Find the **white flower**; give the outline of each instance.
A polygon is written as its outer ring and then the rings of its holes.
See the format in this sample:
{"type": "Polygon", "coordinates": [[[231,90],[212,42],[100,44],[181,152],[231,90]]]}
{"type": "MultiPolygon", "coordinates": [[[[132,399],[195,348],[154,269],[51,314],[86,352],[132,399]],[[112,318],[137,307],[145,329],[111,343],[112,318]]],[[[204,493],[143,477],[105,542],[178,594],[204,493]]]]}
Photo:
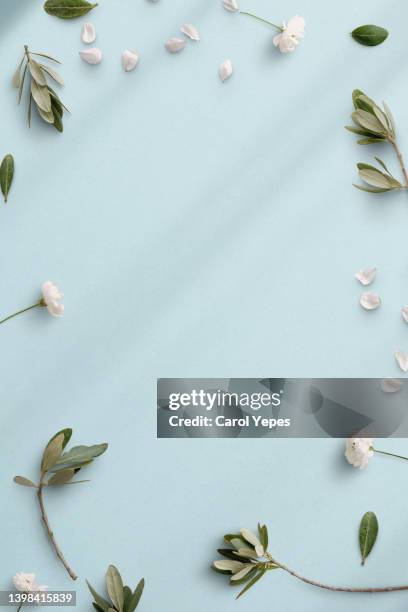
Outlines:
{"type": "Polygon", "coordinates": [[[282,53],[288,53],[294,51],[305,34],[305,22],[304,18],[296,15],[295,17],[291,18],[287,24],[283,23],[283,31],[274,37],[273,42],[275,46],[277,46],[282,53]]]}
{"type": "Polygon", "coordinates": [[[137,52],[133,50],[125,50],[122,55],[122,64],[125,71],[127,72],[131,71],[135,69],[139,61],[139,56],[137,52]]]}
{"type": "Polygon", "coordinates": [[[345,456],[347,460],[353,467],[361,469],[365,468],[368,464],[369,458],[373,456],[374,452],[373,447],[373,439],[369,438],[354,438],[352,437],[347,440],[346,447],[345,456]]]}
{"type": "Polygon", "coordinates": [[[47,308],[50,314],[56,317],[62,316],[64,312],[64,305],[59,302],[63,297],[63,295],[58,289],[56,285],[50,281],[46,281],[42,286],[42,297],[41,304],[47,308]]]}
{"type": "Polygon", "coordinates": [[[30,573],[18,572],[13,578],[13,583],[15,587],[18,591],[27,592],[36,592],[40,591],[43,592],[47,590],[47,585],[38,585],[35,579],[35,574],[30,573]]]}
{"type": "Polygon", "coordinates": [[[239,11],[239,8],[237,3],[236,0],[223,0],[223,5],[225,9],[231,12],[235,12],[239,11]]]}
{"type": "Polygon", "coordinates": [[[98,48],[90,48],[79,52],[80,57],[87,63],[90,64],[95,65],[100,63],[102,59],[102,51],[98,48]]]}

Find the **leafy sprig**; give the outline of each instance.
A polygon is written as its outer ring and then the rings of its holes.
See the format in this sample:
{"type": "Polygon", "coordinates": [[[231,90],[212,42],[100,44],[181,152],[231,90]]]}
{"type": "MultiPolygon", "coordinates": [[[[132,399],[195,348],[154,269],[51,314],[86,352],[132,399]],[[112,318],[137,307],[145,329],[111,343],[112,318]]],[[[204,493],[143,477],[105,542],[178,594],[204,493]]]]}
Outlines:
{"type": "Polygon", "coordinates": [[[390,110],[385,102],[381,109],[374,101],[359,90],[354,90],[352,96],[353,105],[355,109],[351,116],[356,127],[346,125],[346,129],[360,137],[357,143],[361,145],[388,143],[392,146],[399,162],[404,179],[404,185],[392,175],[383,160],[378,157],[374,157],[380,167],[378,168],[370,164],[362,163],[357,164],[358,172],[365,185],[354,185],[359,189],[371,193],[381,193],[398,190],[408,189],[408,176],[403,158],[397,143],[396,127],[394,119],[390,110]]]}
{"type": "Polygon", "coordinates": [[[52,89],[48,83],[49,77],[59,85],[63,86],[64,82],[60,76],[53,68],[38,61],[32,56],[48,59],[59,64],[62,62],[46,54],[42,53],[31,52],[25,44],[23,57],[18,66],[13,78],[13,85],[18,91],[18,103],[20,105],[26,80],[29,82],[28,125],[31,126],[32,108],[34,105],[39,115],[43,121],[53,126],[59,132],[63,133],[63,120],[64,110],[69,112],[67,107],[63,103],[54,89],[52,89]]]}
{"type": "Polygon", "coordinates": [[[84,467],[92,463],[95,458],[103,454],[108,449],[108,444],[104,443],[91,446],[77,446],[66,452],[63,452],[72,436],[72,429],[67,428],[56,433],[47,444],[42,456],[40,471],[40,479],[38,484],[23,476],[14,476],[14,482],[18,485],[35,488],[40,508],[42,520],[56,554],[73,580],[77,578],[76,574],[68,564],[57,543],[49,522],[44,503],[43,490],[51,486],[59,486],[87,482],[83,480],[72,480],[84,467]]]}
{"type": "Polygon", "coordinates": [[[106,573],[106,588],[110,601],[98,594],[87,580],[88,587],[94,599],[93,606],[97,612],[134,612],[138,605],[142,595],[145,584],[143,577],[133,591],[129,586],[124,586],[122,578],[116,566],[110,565],[106,573]]]}

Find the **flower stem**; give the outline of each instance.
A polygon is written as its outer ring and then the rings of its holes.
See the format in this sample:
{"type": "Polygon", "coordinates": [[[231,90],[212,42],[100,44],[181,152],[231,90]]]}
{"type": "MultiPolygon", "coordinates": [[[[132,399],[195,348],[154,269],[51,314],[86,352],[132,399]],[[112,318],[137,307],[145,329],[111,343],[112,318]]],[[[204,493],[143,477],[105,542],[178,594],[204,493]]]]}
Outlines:
{"type": "Polygon", "coordinates": [[[41,301],[38,302],[28,307],[18,311],[0,320],[0,324],[4,323],[9,320],[17,316],[30,310],[40,306],[41,305],[41,301]]]}
{"type": "Polygon", "coordinates": [[[48,517],[45,510],[43,495],[44,482],[41,481],[38,487],[37,494],[38,499],[41,512],[41,517],[46,529],[46,530],[57,556],[63,564],[65,568],[72,580],[76,580],[77,576],[67,562],[55,539],[54,535],[49,523],[48,517]]]}
{"type": "Polygon", "coordinates": [[[251,13],[242,11],[239,11],[240,14],[249,16],[259,21],[267,24],[276,28],[277,29],[281,32],[285,29],[265,19],[251,13]]]}
{"type": "Polygon", "coordinates": [[[297,579],[307,584],[320,588],[332,591],[340,592],[359,593],[382,593],[408,590],[408,585],[395,586],[371,588],[371,587],[362,588],[350,587],[342,587],[330,585],[306,578],[284,565],[273,559],[273,563],[297,579]]]}
{"type": "Polygon", "coordinates": [[[404,178],[405,183],[405,187],[408,187],[408,175],[402,154],[395,139],[391,139],[390,142],[393,147],[398,159],[404,178]]]}
{"type": "Polygon", "coordinates": [[[23,602],[21,603],[20,604],[17,609],[17,612],[19,612],[23,606],[23,602]]]}
{"type": "Polygon", "coordinates": [[[388,452],[382,451],[372,448],[372,449],[375,453],[384,455],[394,457],[405,460],[408,460],[408,457],[403,456],[388,452]]]}

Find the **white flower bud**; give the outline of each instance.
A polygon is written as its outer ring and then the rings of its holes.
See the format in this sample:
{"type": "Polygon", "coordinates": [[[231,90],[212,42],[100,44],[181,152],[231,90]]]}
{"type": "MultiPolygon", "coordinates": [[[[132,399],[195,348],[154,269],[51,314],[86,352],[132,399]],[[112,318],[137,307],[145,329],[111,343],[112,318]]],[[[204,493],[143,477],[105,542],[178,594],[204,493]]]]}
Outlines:
{"type": "Polygon", "coordinates": [[[176,53],[181,51],[185,48],[186,44],[186,42],[184,39],[172,37],[165,44],[165,48],[171,53],[176,53]]]}
{"type": "Polygon", "coordinates": [[[82,34],[81,38],[84,43],[89,44],[94,42],[96,38],[96,32],[95,28],[92,23],[85,23],[83,26],[82,30],[82,34]]]}
{"type": "Polygon", "coordinates": [[[127,72],[131,71],[135,69],[139,61],[139,56],[137,52],[133,50],[125,50],[122,55],[122,64],[125,71],[127,72]]]}
{"type": "Polygon", "coordinates": [[[79,52],[80,57],[86,62],[93,65],[98,64],[101,62],[102,58],[102,53],[100,49],[98,48],[90,48],[79,52]]]}

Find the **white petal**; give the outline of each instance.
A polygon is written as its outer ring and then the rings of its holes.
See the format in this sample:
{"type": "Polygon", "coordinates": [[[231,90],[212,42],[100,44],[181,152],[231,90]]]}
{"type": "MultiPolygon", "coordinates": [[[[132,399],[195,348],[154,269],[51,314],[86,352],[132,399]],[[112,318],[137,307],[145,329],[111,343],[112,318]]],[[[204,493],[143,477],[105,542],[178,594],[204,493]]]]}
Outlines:
{"type": "Polygon", "coordinates": [[[125,71],[128,72],[134,70],[137,65],[139,61],[139,56],[137,52],[133,50],[125,50],[122,55],[122,64],[125,71]]]}
{"type": "Polygon", "coordinates": [[[86,62],[90,64],[95,65],[100,63],[102,59],[102,53],[100,49],[96,48],[90,48],[79,52],[80,57],[86,62]]]}
{"type": "Polygon", "coordinates": [[[223,5],[225,9],[231,12],[235,12],[239,11],[239,8],[237,3],[236,0],[223,0],[223,5]]]}
{"type": "Polygon", "coordinates": [[[95,28],[92,23],[85,23],[83,26],[82,30],[82,34],[81,38],[84,43],[89,44],[94,42],[96,38],[96,32],[95,28]]]}
{"type": "Polygon", "coordinates": [[[392,378],[386,378],[381,381],[381,388],[384,393],[395,393],[401,390],[402,386],[402,382],[400,379],[392,378]]]}
{"type": "Polygon", "coordinates": [[[380,297],[376,294],[372,293],[363,293],[360,298],[360,305],[366,310],[373,310],[377,309],[381,305],[381,301],[380,297]]]}
{"type": "Polygon", "coordinates": [[[200,35],[196,27],[192,24],[184,24],[180,27],[180,31],[186,35],[192,40],[196,41],[200,41],[200,35]]]}
{"type": "Polygon", "coordinates": [[[363,269],[356,273],[355,277],[362,285],[366,286],[372,283],[375,278],[377,272],[377,268],[366,268],[368,269],[363,269]]]}
{"type": "Polygon", "coordinates": [[[402,371],[407,372],[408,370],[408,354],[400,350],[395,353],[395,358],[399,366],[402,371]]]}
{"type": "Polygon", "coordinates": [[[186,42],[184,39],[172,37],[165,44],[166,49],[171,53],[176,53],[181,51],[185,48],[186,44],[186,42]]]}
{"type": "Polygon", "coordinates": [[[219,68],[219,76],[222,82],[223,82],[230,78],[232,74],[233,70],[232,64],[231,60],[228,59],[223,62],[219,68]]]}
{"type": "Polygon", "coordinates": [[[402,317],[407,324],[408,322],[408,306],[406,306],[401,309],[401,313],[402,317]]]}

